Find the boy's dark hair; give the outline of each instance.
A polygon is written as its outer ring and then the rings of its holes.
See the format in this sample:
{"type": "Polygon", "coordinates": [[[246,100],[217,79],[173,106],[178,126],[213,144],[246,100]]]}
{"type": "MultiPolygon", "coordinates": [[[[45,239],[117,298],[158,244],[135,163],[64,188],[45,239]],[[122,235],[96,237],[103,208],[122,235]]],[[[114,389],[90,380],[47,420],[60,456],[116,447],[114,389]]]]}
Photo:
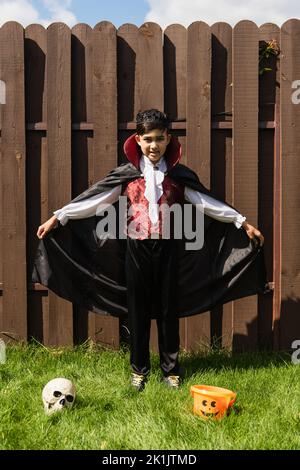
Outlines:
{"type": "Polygon", "coordinates": [[[137,134],[142,135],[154,129],[159,129],[163,131],[169,129],[170,122],[168,116],[164,113],[156,109],[151,109],[139,112],[138,112],[136,116],[136,130],[137,134]]]}

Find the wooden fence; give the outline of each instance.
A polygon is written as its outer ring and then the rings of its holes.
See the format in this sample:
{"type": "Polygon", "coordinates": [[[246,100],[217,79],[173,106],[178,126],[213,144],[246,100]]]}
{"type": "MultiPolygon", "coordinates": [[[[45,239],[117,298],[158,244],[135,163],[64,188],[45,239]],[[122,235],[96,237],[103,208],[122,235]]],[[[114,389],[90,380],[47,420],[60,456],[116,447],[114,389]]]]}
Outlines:
{"type": "MultiPolygon", "coordinates": [[[[46,29],[36,23],[24,28],[16,22],[8,22],[0,28],[0,79],[6,84],[6,101],[1,106],[1,260],[0,330],[4,337],[22,340],[33,337],[47,345],[71,345],[89,338],[118,349],[120,338],[126,337],[126,325],[119,324],[119,320],[85,311],[57,296],[42,286],[30,284],[33,256],[39,241],[36,235],[37,227],[52,215],[53,210],[60,208],[119,163],[126,161],[122,151],[124,140],[135,130],[134,119],[139,110],[155,107],[170,113],[172,121],[171,133],[178,136],[183,148],[183,162],[195,170],[204,184],[212,188],[245,215],[251,224],[258,227],[264,235],[268,277],[274,292],[264,296],[252,296],[225,304],[222,308],[181,320],[181,344],[184,349],[196,350],[218,338],[224,346],[238,350],[290,348],[292,341],[300,338],[300,106],[292,98],[300,79],[300,21],[292,18],[281,26],[267,23],[259,27],[251,21],[241,21],[233,28],[223,22],[210,26],[198,20],[186,28],[176,23],[163,31],[157,23],[145,23],[139,28],[131,24],[124,24],[118,30],[110,22],[100,22],[93,28],[85,24],[78,24],[71,29],[63,23],[53,23],[46,29]],[[259,46],[275,39],[281,49],[278,57],[271,55],[265,65],[273,70],[258,74],[259,46]]],[[[151,347],[156,351],[156,330],[153,324],[151,335],[151,347]]]]}

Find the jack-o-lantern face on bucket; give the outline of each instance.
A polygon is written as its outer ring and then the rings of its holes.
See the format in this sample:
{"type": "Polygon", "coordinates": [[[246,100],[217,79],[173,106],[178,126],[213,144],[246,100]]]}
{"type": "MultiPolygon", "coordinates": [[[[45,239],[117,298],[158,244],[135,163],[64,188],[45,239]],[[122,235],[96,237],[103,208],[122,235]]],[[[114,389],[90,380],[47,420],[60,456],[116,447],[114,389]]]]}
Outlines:
{"type": "Polygon", "coordinates": [[[212,399],[208,397],[199,402],[198,408],[201,415],[206,418],[212,418],[219,419],[224,413],[227,409],[225,400],[219,399],[212,399]]]}
{"type": "Polygon", "coordinates": [[[229,407],[231,407],[234,402],[236,398],[236,393],[226,389],[219,387],[215,387],[203,385],[196,385],[191,387],[191,393],[194,399],[194,414],[198,415],[204,419],[208,419],[212,418],[217,420],[222,418],[226,413],[229,407]]]}

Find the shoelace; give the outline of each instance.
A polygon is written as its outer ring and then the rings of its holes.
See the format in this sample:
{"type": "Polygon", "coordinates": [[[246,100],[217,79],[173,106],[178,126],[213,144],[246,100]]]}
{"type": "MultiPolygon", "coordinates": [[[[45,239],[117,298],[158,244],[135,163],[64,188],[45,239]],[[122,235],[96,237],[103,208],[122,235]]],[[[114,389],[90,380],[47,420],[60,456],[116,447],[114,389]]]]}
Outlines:
{"type": "Polygon", "coordinates": [[[169,381],[170,381],[172,386],[177,387],[179,386],[180,377],[175,375],[171,375],[169,376],[168,377],[169,381]]]}
{"type": "Polygon", "coordinates": [[[142,375],[137,374],[133,374],[132,377],[132,384],[138,386],[140,386],[142,384],[144,380],[144,376],[142,375]]]}

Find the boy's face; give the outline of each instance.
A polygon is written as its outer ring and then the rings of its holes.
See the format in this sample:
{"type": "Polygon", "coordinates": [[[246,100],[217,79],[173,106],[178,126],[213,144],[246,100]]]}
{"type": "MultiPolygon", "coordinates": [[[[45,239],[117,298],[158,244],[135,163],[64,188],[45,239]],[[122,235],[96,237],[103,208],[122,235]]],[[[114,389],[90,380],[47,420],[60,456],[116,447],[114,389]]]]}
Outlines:
{"type": "Polygon", "coordinates": [[[164,154],[166,150],[166,148],[170,141],[171,135],[167,133],[167,129],[163,131],[158,129],[153,129],[147,133],[140,135],[136,135],[135,138],[143,153],[153,164],[156,164],[161,158],[164,154]]]}

